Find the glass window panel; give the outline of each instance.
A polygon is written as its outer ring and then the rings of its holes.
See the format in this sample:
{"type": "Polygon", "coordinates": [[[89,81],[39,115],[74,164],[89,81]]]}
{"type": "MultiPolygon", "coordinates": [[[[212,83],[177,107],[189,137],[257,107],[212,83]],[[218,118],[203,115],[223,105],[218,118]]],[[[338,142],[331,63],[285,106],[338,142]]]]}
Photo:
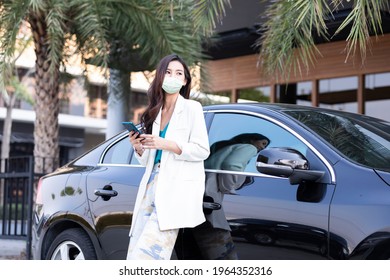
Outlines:
{"type": "MultiPolygon", "coordinates": [[[[211,154],[205,164],[206,168],[213,169],[224,169],[222,160],[213,158],[213,155],[218,156],[223,153],[218,148],[222,144],[225,154],[222,156],[227,156],[229,151],[234,150],[240,144],[245,144],[249,146],[254,145],[247,139],[244,141],[235,141],[234,145],[238,144],[233,148],[229,146],[234,144],[230,141],[238,136],[245,136],[258,137],[253,139],[258,140],[265,136],[270,141],[268,147],[289,147],[295,149],[306,155],[307,147],[303,143],[290,133],[282,128],[273,123],[258,117],[244,114],[224,113],[220,113],[215,115],[210,131],[209,136],[211,154]],[[217,155],[216,151],[220,151],[217,155]]],[[[257,154],[260,150],[258,146],[250,151],[249,147],[245,148],[243,147],[234,159],[236,164],[230,164],[228,170],[232,170],[238,166],[243,166],[242,170],[234,169],[236,171],[257,172],[255,164],[257,158],[257,154]]],[[[257,142],[257,145],[261,145],[262,143],[257,142]]]]}
{"type": "Polygon", "coordinates": [[[128,137],[126,137],[117,142],[112,146],[109,149],[106,153],[103,160],[103,163],[108,164],[129,164],[131,155],[133,150],[130,143],[129,142],[128,137]]]}

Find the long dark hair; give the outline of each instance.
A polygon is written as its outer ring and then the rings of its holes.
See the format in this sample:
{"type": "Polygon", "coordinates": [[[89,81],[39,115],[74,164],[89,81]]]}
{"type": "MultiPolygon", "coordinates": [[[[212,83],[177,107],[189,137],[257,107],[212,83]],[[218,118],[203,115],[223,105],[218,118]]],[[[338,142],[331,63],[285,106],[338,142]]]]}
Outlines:
{"type": "Polygon", "coordinates": [[[259,133],[244,133],[235,136],[232,138],[228,140],[224,140],[216,142],[215,143],[211,145],[210,150],[211,154],[212,154],[225,147],[230,145],[237,144],[252,144],[252,141],[261,140],[267,140],[268,142],[267,147],[270,143],[270,139],[267,137],[259,133]]]}
{"type": "Polygon", "coordinates": [[[165,93],[162,88],[162,85],[165,77],[166,71],[168,66],[171,61],[178,61],[183,65],[186,82],[186,85],[181,88],[180,93],[184,98],[188,99],[190,95],[191,85],[191,77],[190,72],[188,67],[182,58],[175,54],[170,54],[161,59],[156,69],[156,75],[150,86],[148,90],[148,96],[149,102],[148,106],[145,111],[141,117],[141,123],[145,132],[149,134],[152,133],[152,129],[153,123],[165,101],[165,93]]]}

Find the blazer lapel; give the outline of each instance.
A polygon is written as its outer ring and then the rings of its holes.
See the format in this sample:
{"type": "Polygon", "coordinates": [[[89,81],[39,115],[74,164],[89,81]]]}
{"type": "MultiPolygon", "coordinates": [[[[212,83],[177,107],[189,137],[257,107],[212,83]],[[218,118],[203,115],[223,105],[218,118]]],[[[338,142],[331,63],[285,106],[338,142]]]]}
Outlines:
{"type": "MultiPolygon", "coordinates": [[[[169,126],[166,133],[165,138],[168,139],[174,139],[175,130],[181,127],[182,123],[182,119],[180,116],[184,109],[184,107],[185,99],[180,95],[179,95],[176,102],[175,107],[170,120],[169,122],[169,126]]],[[[166,164],[166,160],[167,154],[163,152],[162,154],[161,165],[161,169],[166,164]]],[[[160,121],[161,119],[161,113],[160,115],[160,121]]]]}
{"type": "MultiPolygon", "coordinates": [[[[184,107],[185,99],[180,95],[179,95],[176,102],[174,110],[169,123],[169,126],[174,126],[172,127],[176,128],[180,127],[180,115],[184,109],[184,107]]],[[[168,134],[170,130],[168,127],[167,134],[168,134]]]]}

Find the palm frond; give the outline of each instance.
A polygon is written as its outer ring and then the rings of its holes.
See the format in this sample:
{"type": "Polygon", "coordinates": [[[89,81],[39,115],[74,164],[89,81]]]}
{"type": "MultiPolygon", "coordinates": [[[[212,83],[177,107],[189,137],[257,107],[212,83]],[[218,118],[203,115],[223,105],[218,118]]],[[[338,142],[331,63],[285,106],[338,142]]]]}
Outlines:
{"type": "Polygon", "coordinates": [[[389,10],[389,2],[386,0],[379,0],[375,1],[369,0],[360,0],[355,2],[352,10],[336,31],[335,35],[339,34],[344,29],[351,25],[351,29],[347,38],[347,44],[346,49],[347,51],[346,62],[351,55],[355,55],[358,50],[360,51],[362,61],[364,62],[367,50],[367,46],[370,47],[369,40],[370,40],[371,30],[375,35],[383,32],[381,24],[382,24],[382,19],[381,15],[382,11],[389,10]]]}
{"type": "Polygon", "coordinates": [[[65,26],[67,9],[66,5],[63,4],[63,1],[54,0],[49,3],[46,17],[47,33],[48,41],[47,39],[48,49],[48,57],[50,62],[49,69],[50,72],[54,72],[58,68],[62,61],[63,53],[64,39],[67,27],[65,26]]]}
{"type": "Polygon", "coordinates": [[[302,66],[307,67],[315,61],[316,54],[319,54],[313,38],[314,31],[320,36],[327,38],[326,25],[324,20],[331,11],[326,1],[318,0],[297,0],[295,1],[274,1],[267,10],[266,15],[267,20],[264,26],[259,30],[262,34],[256,44],[260,49],[260,59],[261,65],[266,75],[274,76],[277,70],[283,76],[287,77],[290,73],[290,69],[293,68],[295,72],[302,72],[302,66]],[[299,53],[295,57],[295,51],[299,53]]]}
{"type": "Polygon", "coordinates": [[[24,84],[23,85],[15,75],[10,81],[10,84],[14,90],[14,93],[18,99],[20,99],[26,102],[31,105],[35,104],[34,103],[34,100],[32,96],[24,84]]]}
{"type": "Polygon", "coordinates": [[[191,10],[191,19],[194,23],[195,28],[195,32],[199,31],[205,36],[211,36],[213,33],[217,23],[221,22],[226,13],[225,6],[231,7],[230,0],[203,0],[199,1],[194,1],[194,6],[191,10]]]}
{"type": "Polygon", "coordinates": [[[271,2],[265,13],[267,19],[263,28],[259,29],[262,34],[255,46],[260,48],[259,60],[265,74],[271,76],[278,72],[287,79],[291,70],[297,70],[301,72],[303,67],[307,68],[315,63],[315,59],[317,55],[321,55],[315,45],[313,37],[316,31],[318,37],[328,40],[330,36],[334,36],[338,34],[343,30],[347,28],[351,28],[347,39],[346,51],[347,55],[346,60],[352,55],[355,55],[359,49],[363,64],[365,59],[370,40],[372,34],[376,35],[382,33],[382,22],[381,13],[390,11],[390,2],[387,0],[355,0],[353,3],[353,9],[338,28],[334,34],[328,34],[327,30],[326,21],[333,17],[333,13],[343,8],[344,0],[334,0],[330,1],[322,0],[276,0],[271,2]],[[296,51],[298,55],[294,55],[296,51]]]}
{"type": "Polygon", "coordinates": [[[16,49],[15,47],[18,34],[23,21],[25,18],[29,7],[26,1],[20,0],[16,0],[14,1],[3,1],[2,3],[0,17],[0,89],[1,91],[5,90],[5,82],[13,75],[11,66],[13,61],[16,49]]]}
{"type": "MultiPolygon", "coordinates": [[[[47,11],[48,6],[47,3],[49,1],[43,0],[31,0],[30,3],[30,8],[32,13],[39,14],[39,15],[42,14],[43,11],[47,11]]],[[[25,2],[27,2],[26,0],[25,2]]]]}
{"type": "Polygon", "coordinates": [[[115,10],[121,11],[110,19],[110,25],[116,27],[112,34],[115,40],[120,40],[128,44],[129,49],[133,48],[143,57],[147,60],[147,64],[155,66],[162,56],[174,52],[186,57],[195,57],[199,60],[201,49],[200,41],[201,35],[197,32],[193,32],[196,29],[194,20],[189,20],[192,16],[194,10],[194,6],[191,1],[143,1],[137,0],[120,3],[114,0],[108,0],[112,5],[116,5],[115,10]]]}
{"type": "Polygon", "coordinates": [[[166,32],[161,24],[162,19],[169,16],[170,4],[166,1],[141,1],[139,0],[127,1],[107,0],[107,4],[113,12],[110,18],[108,18],[105,24],[109,27],[109,40],[129,52],[133,51],[149,61],[148,65],[154,65],[161,58],[161,54],[166,52],[161,50],[167,45],[160,43],[164,38],[166,32]]]}
{"type": "Polygon", "coordinates": [[[104,0],[71,0],[70,4],[72,15],[70,18],[70,24],[73,29],[71,32],[77,35],[77,43],[84,59],[93,59],[95,64],[101,65],[103,68],[107,67],[108,53],[108,40],[109,28],[106,24],[109,18],[113,14],[104,0]]]}

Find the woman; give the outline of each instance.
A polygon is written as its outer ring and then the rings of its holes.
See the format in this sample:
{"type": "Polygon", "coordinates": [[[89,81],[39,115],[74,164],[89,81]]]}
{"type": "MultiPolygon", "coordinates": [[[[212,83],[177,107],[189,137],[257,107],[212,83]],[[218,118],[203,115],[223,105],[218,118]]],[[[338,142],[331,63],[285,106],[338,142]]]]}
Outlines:
{"type": "Polygon", "coordinates": [[[177,236],[180,228],[197,226],[205,221],[202,204],[205,187],[204,160],[209,156],[209,148],[208,137],[201,104],[193,100],[189,100],[191,85],[191,76],[188,68],[182,59],[175,54],[171,54],[161,60],[156,70],[156,75],[148,90],[149,104],[141,119],[144,133],[140,135],[130,132],[129,137],[137,158],[140,163],[146,167],[144,175],[141,181],[134,209],[127,259],[170,259],[177,236]]]}

